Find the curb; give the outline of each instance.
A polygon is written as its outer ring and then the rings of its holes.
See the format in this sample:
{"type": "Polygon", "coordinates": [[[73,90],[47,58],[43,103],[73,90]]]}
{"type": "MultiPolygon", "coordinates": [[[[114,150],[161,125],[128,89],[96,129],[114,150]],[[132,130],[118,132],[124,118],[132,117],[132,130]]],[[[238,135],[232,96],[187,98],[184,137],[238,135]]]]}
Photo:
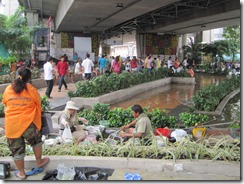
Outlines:
{"type": "MultiPolygon", "coordinates": [[[[49,164],[45,166],[45,170],[51,170],[56,169],[58,164],[63,163],[67,166],[84,167],[95,167],[117,169],[129,169],[142,170],[154,172],[162,172],[166,171],[175,172],[189,172],[211,174],[223,175],[235,177],[240,177],[240,162],[221,161],[201,160],[173,160],[153,159],[131,158],[105,157],[68,156],[49,156],[50,160],[49,164]]],[[[35,160],[34,156],[25,156],[25,168],[32,168],[35,164],[35,160]]],[[[11,157],[4,157],[0,159],[3,161],[10,162],[11,166],[11,170],[15,170],[16,167],[11,157]]]]}

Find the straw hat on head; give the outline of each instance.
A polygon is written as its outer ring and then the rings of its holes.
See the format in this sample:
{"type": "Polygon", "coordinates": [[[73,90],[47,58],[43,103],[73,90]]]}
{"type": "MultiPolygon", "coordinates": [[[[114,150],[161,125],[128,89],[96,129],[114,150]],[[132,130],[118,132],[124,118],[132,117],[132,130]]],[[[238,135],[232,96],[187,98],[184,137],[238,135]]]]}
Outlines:
{"type": "Polygon", "coordinates": [[[72,101],[68,101],[66,105],[65,109],[70,109],[79,110],[79,108],[74,104],[76,103],[72,101]]]}

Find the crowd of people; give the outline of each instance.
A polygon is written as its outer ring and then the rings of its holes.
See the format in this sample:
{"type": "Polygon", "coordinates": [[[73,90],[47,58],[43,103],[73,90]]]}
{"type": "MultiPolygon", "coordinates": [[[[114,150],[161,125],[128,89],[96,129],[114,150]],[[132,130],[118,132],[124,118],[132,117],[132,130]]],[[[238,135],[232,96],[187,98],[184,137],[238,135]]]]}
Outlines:
{"type": "Polygon", "coordinates": [[[75,76],[78,76],[79,80],[90,80],[94,77],[100,75],[114,73],[119,74],[125,72],[129,72],[133,73],[142,71],[143,69],[147,70],[149,74],[154,70],[163,67],[167,67],[172,70],[172,73],[179,73],[185,70],[189,73],[191,77],[194,77],[194,72],[193,68],[195,63],[189,64],[186,57],[181,63],[177,57],[173,62],[170,55],[167,61],[164,59],[162,60],[160,55],[153,57],[152,55],[148,55],[144,58],[134,56],[132,57],[129,56],[123,60],[123,58],[119,55],[115,57],[114,56],[108,57],[107,55],[103,55],[96,61],[91,61],[89,52],[83,61],[80,56],[75,52],[73,56],[72,60],[68,60],[68,56],[65,54],[58,60],[50,56],[47,61],[43,66],[44,70],[44,78],[47,84],[46,96],[49,98],[53,98],[50,96],[54,85],[58,80],[58,89],[59,93],[64,85],[65,90],[69,89],[65,80],[68,75],[73,83],[75,76]]]}

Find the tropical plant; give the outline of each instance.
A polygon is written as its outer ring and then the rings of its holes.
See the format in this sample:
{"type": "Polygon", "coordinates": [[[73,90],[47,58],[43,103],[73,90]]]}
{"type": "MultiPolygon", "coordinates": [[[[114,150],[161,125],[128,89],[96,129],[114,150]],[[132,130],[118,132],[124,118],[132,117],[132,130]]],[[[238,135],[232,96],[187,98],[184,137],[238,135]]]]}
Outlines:
{"type": "Polygon", "coordinates": [[[42,98],[41,96],[41,102],[42,112],[47,112],[50,108],[50,104],[48,100],[47,96],[43,96],[42,98]]]}
{"type": "Polygon", "coordinates": [[[2,43],[10,53],[11,55],[16,56],[17,59],[25,57],[30,55],[31,46],[33,38],[33,34],[34,30],[38,27],[30,27],[27,25],[27,21],[24,15],[24,9],[23,7],[19,7],[16,11],[14,15],[8,17],[4,15],[0,15],[0,23],[1,21],[0,28],[0,43],[2,43]]]}
{"type": "Polygon", "coordinates": [[[202,51],[204,52],[204,55],[210,55],[214,61],[218,62],[219,60],[220,62],[224,61],[223,55],[224,56],[227,52],[228,54],[228,50],[229,46],[228,41],[224,40],[219,40],[221,41],[216,41],[208,44],[204,44],[203,47],[202,51]]]}
{"type": "Polygon", "coordinates": [[[229,26],[224,28],[224,32],[223,37],[226,38],[226,39],[228,43],[228,51],[227,55],[232,56],[232,63],[235,59],[236,54],[240,53],[240,26],[229,26]]]}
{"type": "Polygon", "coordinates": [[[190,59],[192,61],[194,60],[196,64],[200,63],[201,59],[202,47],[203,47],[201,43],[194,43],[193,39],[190,36],[189,39],[190,39],[190,43],[189,45],[185,45],[182,47],[184,55],[184,57],[186,57],[190,59]]]}

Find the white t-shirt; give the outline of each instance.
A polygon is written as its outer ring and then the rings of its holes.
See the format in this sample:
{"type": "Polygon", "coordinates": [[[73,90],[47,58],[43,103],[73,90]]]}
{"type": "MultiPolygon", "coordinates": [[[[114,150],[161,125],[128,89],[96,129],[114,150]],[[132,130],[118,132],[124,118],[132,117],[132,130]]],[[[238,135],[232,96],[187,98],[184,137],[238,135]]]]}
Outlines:
{"type": "Polygon", "coordinates": [[[53,73],[52,72],[53,68],[51,63],[50,62],[46,62],[43,67],[44,69],[44,79],[47,80],[52,80],[53,78],[53,73]]]}
{"type": "Polygon", "coordinates": [[[78,61],[75,66],[75,74],[79,74],[81,71],[81,65],[78,61]]]}
{"type": "Polygon", "coordinates": [[[168,63],[168,67],[169,69],[172,65],[172,61],[170,59],[166,62],[168,63]]]}
{"type": "Polygon", "coordinates": [[[88,57],[87,59],[83,60],[82,65],[84,68],[84,73],[92,73],[92,68],[94,65],[92,61],[92,59],[91,61],[88,57]]]}

